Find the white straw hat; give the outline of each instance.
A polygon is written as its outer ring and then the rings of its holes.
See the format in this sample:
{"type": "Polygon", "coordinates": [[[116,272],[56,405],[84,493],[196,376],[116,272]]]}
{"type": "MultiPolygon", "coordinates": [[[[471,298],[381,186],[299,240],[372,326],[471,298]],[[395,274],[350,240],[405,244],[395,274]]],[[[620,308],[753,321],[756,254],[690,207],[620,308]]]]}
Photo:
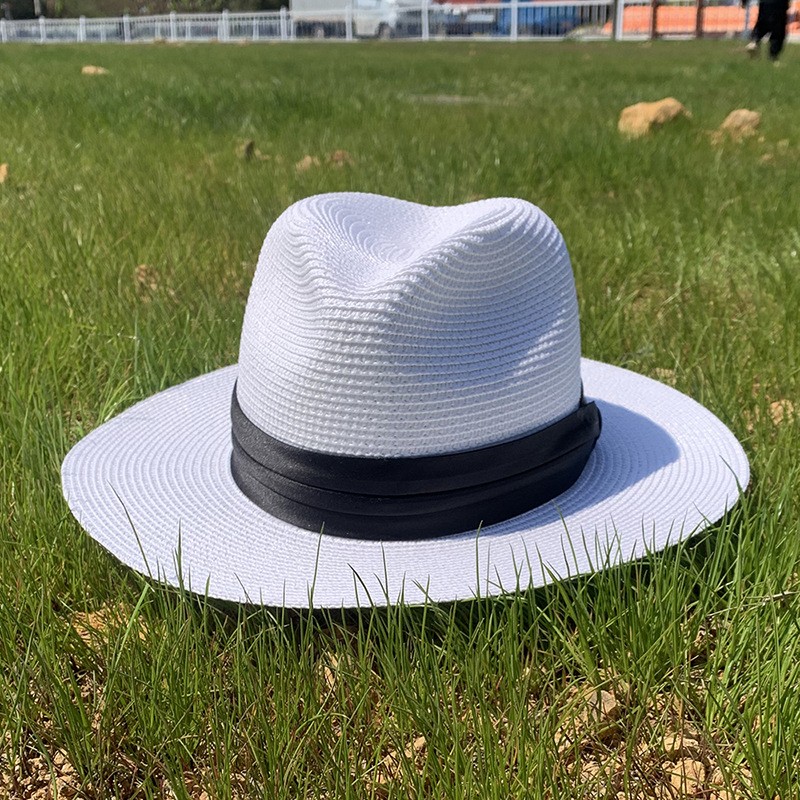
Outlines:
{"type": "Polygon", "coordinates": [[[739,442],[720,420],[692,399],[657,381],[611,365],[582,359],[574,278],[564,241],[553,222],[538,208],[519,199],[493,199],[440,209],[370,194],[317,195],[294,204],[279,217],[265,239],[246,309],[238,364],[188,381],[140,402],[90,433],[69,452],[62,467],[63,490],[73,514],[94,539],[135,570],[212,597],[297,608],[455,600],[515,591],[634,559],[687,537],[721,518],[750,480],[748,462],[739,442]]]}

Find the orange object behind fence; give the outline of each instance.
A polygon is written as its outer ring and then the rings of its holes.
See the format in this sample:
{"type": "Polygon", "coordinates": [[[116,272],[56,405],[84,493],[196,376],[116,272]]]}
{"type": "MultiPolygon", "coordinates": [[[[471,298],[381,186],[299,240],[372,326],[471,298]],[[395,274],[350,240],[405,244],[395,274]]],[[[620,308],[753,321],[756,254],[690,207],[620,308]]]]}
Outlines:
{"type": "MultiPolygon", "coordinates": [[[[623,27],[623,34],[647,34],[651,36],[678,35],[734,35],[745,30],[747,19],[747,28],[753,28],[757,13],[757,5],[751,6],[748,20],[745,9],[740,6],[714,6],[704,5],[699,10],[697,5],[676,5],[653,2],[640,5],[626,4],[624,8],[623,27]]],[[[800,34],[800,0],[796,0],[790,7],[788,30],[789,34],[800,34]]],[[[610,22],[606,27],[611,30],[610,22]]]]}

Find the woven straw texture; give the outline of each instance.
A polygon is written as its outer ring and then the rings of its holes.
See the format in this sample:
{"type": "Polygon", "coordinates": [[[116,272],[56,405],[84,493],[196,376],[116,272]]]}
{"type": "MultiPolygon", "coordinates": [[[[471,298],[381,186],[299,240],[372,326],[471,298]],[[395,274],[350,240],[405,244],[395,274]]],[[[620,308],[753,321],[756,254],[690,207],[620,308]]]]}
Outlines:
{"type": "Polygon", "coordinates": [[[584,360],[582,371],[587,396],[597,402],[603,415],[603,433],[579,481],[552,503],[481,531],[422,541],[381,543],[321,536],[273,518],[243,497],[230,476],[230,395],[238,368],[222,369],[154,395],[101,426],[73,447],[62,467],[63,487],[72,512],[89,533],[125,564],[175,585],[179,583],[176,556],[179,544],[183,584],[197,592],[231,600],[300,607],[332,607],[395,602],[447,601],[542,585],[555,578],[573,576],[659,550],[715,522],[738,500],[738,485],[748,485],[748,462],[737,440],[719,420],[692,399],[656,381],[616,367],[584,360]]]}
{"type": "Polygon", "coordinates": [[[691,398],[648,378],[617,367],[581,359],[575,289],[564,242],[551,220],[528,202],[502,199],[439,210],[377,196],[323,195],[294,205],[275,223],[264,244],[245,316],[239,363],[156,394],[102,425],[72,448],[62,467],[63,490],[73,514],[89,533],[119,559],[144,574],[217,598],[299,608],[455,600],[508,592],[599,569],[657,551],[719,520],[749,481],[748,461],[738,441],[721,421],[691,398]],[[603,431],[579,481],[549,504],[483,530],[418,541],[378,541],[339,538],[299,529],[270,515],[244,497],[231,477],[230,399],[236,381],[243,411],[266,432],[291,444],[328,452],[390,457],[443,453],[496,443],[535,430],[575,409],[582,378],[587,398],[596,401],[603,415],[603,431]]]}
{"type": "Polygon", "coordinates": [[[275,222],[265,240],[247,305],[240,347],[238,396],[242,409],[257,426],[277,439],[312,450],[364,456],[410,456],[454,452],[515,438],[554,422],[577,408],[580,392],[580,340],[575,285],[565,244],[555,225],[540,209],[522,200],[494,199],[441,209],[367,194],[331,194],[312,197],[294,204],[275,222]]]}

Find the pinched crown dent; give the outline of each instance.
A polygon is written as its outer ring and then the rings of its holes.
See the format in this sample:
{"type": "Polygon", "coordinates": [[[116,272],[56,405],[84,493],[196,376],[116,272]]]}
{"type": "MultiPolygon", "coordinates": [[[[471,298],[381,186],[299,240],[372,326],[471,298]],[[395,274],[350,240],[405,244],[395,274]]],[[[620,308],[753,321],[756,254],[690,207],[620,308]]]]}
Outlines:
{"type": "Polygon", "coordinates": [[[576,409],[580,394],[580,338],[574,281],[566,247],[556,225],[538,208],[523,200],[502,198],[449,207],[431,207],[374,195],[349,193],[313,196],[291,206],[275,222],[264,242],[245,314],[239,360],[238,397],[244,411],[253,422],[275,438],[307,449],[362,456],[416,456],[472,449],[519,437],[551,423],[576,409]]]}

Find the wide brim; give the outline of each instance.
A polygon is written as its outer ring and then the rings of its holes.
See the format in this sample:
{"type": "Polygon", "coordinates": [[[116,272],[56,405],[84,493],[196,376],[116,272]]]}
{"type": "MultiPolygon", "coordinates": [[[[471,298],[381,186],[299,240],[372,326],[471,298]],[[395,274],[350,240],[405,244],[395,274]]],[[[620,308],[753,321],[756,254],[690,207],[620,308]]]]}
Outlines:
{"type": "Polygon", "coordinates": [[[230,474],[230,401],[238,367],[223,368],[156,394],[106,422],[75,445],[62,465],[63,490],[71,511],[87,532],[122,562],[145,575],[214,598],[292,608],[341,607],[449,601],[506,593],[533,587],[636,559],[686,538],[719,520],[735,502],[749,481],[749,464],[740,443],[720,420],[693,399],[661,383],[622,368],[584,359],[581,368],[586,397],[596,402],[602,413],[603,431],[579,481],[552,502],[510,520],[475,531],[416,541],[377,541],[340,538],[300,529],[263,511],[241,493],[230,474]]]}

